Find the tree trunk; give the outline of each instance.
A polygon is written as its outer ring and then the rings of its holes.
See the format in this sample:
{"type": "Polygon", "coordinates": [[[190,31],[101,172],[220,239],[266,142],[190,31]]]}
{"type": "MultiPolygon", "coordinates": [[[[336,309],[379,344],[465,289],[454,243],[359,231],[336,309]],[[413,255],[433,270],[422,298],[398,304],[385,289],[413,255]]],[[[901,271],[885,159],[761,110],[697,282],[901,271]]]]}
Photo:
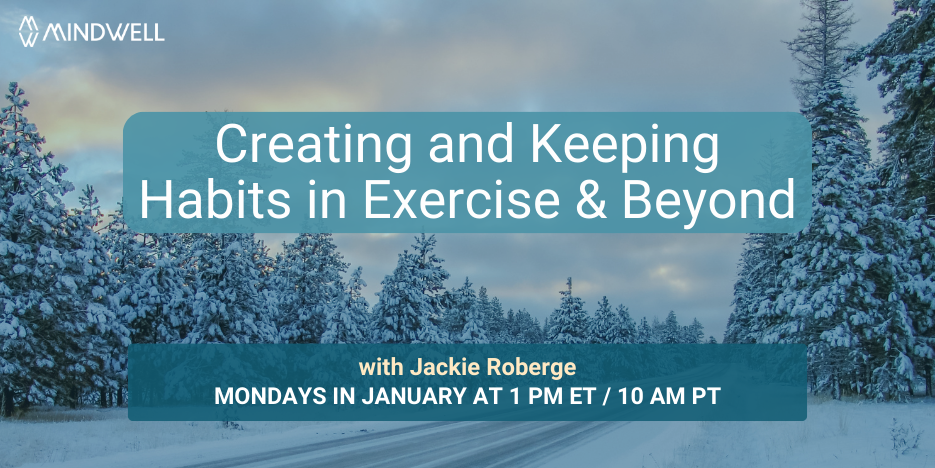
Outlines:
{"type": "Polygon", "coordinates": [[[925,378],[925,395],[930,397],[933,396],[932,381],[932,364],[928,363],[924,368],[925,378]]]}
{"type": "Polygon", "coordinates": [[[2,401],[0,401],[0,406],[2,406],[2,414],[4,418],[12,417],[13,413],[13,407],[14,403],[13,392],[8,386],[4,386],[2,390],[2,401]]]}
{"type": "Polygon", "coordinates": [[[69,389],[68,400],[69,398],[69,407],[76,410],[78,401],[78,387],[73,385],[69,389]]]}
{"type": "Polygon", "coordinates": [[[122,385],[117,387],[117,406],[121,408],[124,404],[124,400],[123,389],[122,385]]]}
{"type": "Polygon", "coordinates": [[[100,396],[100,405],[103,409],[108,407],[107,400],[107,390],[103,387],[101,387],[99,392],[100,396]]]}

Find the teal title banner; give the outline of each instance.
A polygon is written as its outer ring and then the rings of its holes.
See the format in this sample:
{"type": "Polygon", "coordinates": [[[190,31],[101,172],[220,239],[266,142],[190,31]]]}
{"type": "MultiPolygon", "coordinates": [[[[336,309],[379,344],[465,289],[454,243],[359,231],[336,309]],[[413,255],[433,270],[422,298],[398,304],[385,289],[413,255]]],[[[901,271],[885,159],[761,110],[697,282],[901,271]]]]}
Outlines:
{"type": "Polygon", "coordinates": [[[804,345],[300,345],[151,345],[133,344],[129,351],[129,416],[131,420],[363,420],[608,421],[641,420],[688,421],[800,421],[806,419],[806,355],[804,345]]]}
{"type": "Polygon", "coordinates": [[[811,132],[807,121],[796,113],[138,113],[124,124],[124,210],[129,227],[141,232],[387,232],[532,233],[793,232],[805,228],[811,209],[811,132]]]}

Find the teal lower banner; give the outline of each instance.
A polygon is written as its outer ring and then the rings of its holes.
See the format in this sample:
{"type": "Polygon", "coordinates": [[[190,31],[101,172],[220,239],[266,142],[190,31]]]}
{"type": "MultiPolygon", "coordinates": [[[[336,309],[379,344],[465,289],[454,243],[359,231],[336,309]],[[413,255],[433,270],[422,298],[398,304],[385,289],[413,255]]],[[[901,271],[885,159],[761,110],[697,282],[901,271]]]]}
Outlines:
{"type": "Polygon", "coordinates": [[[804,345],[759,344],[755,345],[706,344],[584,345],[275,344],[133,344],[129,352],[129,418],[136,421],[245,420],[418,421],[429,420],[522,421],[801,421],[806,419],[806,350],[804,345]]]}

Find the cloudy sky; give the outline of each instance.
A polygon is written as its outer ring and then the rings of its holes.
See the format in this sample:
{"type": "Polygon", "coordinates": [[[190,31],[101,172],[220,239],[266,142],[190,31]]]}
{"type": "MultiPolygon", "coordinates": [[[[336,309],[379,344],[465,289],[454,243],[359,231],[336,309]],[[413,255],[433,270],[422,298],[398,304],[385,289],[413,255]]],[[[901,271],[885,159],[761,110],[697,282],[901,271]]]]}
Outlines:
{"type": "MultiPolygon", "coordinates": [[[[0,81],[19,81],[33,103],[27,115],[47,138],[47,145],[70,169],[67,176],[77,187],[93,183],[105,207],[114,207],[122,192],[122,127],[128,116],[142,111],[798,111],[789,83],[797,71],[782,42],[795,36],[802,12],[797,0],[472,1],[460,2],[341,0],[311,2],[202,1],[150,2],[1,2],[0,33],[0,81]],[[39,43],[33,48],[23,48],[17,31],[24,15],[32,15],[43,32],[48,23],[159,23],[160,42],[39,43]]],[[[731,292],[743,236],[694,234],[651,235],[439,234],[438,251],[453,276],[449,286],[456,287],[467,275],[510,308],[526,308],[542,319],[557,305],[566,277],[573,276],[575,291],[592,311],[602,295],[629,306],[634,316],[663,317],[671,309],[686,321],[696,316],[719,341],[730,310],[731,292]]],[[[412,243],[409,234],[345,235],[334,236],[347,261],[364,267],[369,293],[377,292],[382,277],[393,269],[397,254],[412,243]]],[[[858,21],[851,38],[862,45],[877,36],[891,19],[892,3],[886,0],[851,0],[858,21]]],[[[880,97],[862,70],[853,83],[871,135],[885,120],[880,97]]],[[[278,244],[289,235],[267,235],[270,244],[278,244]]]]}

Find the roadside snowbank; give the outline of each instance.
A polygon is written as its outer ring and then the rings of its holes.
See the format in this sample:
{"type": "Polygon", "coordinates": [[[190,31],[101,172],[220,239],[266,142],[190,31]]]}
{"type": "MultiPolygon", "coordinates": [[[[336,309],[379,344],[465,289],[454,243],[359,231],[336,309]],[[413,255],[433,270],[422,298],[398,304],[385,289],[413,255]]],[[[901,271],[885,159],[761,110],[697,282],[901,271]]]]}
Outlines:
{"type": "Polygon", "coordinates": [[[347,436],[346,435],[417,423],[320,422],[241,422],[243,430],[224,428],[219,422],[137,422],[128,420],[126,408],[118,409],[87,409],[74,411],[62,409],[45,409],[28,415],[26,420],[0,421],[0,440],[3,446],[3,454],[0,458],[0,468],[10,468],[30,464],[58,464],[69,461],[68,466],[78,466],[80,460],[87,460],[87,466],[99,466],[100,460],[91,461],[87,459],[104,456],[119,465],[141,468],[183,461],[193,463],[216,455],[233,456],[282,448],[347,436]],[[125,458],[126,464],[119,462],[125,458]]]}
{"type": "Polygon", "coordinates": [[[662,463],[644,465],[650,467],[717,467],[721,468],[813,466],[832,467],[935,467],[935,400],[930,399],[903,404],[859,402],[821,401],[814,399],[809,402],[807,420],[802,422],[704,422],[695,436],[686,440],[662,463]],[[891,433],[894,417],[898,426],[907,427],[911,424],[917,431],[923,431],[919,440],[918,447],[897,455],[891,433]]]}

